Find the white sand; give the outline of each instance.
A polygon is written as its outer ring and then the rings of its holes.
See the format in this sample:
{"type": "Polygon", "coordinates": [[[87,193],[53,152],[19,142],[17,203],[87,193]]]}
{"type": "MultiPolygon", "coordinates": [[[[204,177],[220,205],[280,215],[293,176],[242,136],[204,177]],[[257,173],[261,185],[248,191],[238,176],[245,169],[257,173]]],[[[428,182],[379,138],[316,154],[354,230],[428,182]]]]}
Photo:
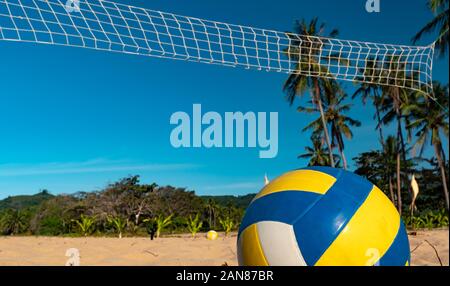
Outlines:
{"type": "MultiPolygon", "coordinates": [[[[226,239],[223,235],[216,241],[208,241],[203,234],[199,234],[197,239],[193,239],[186,235],[178,237],[166,237],[153,240],[146,238],[96,238],[92,237],[84,238],[40,237],[0,237],[0,265],[64,265],[69,258],[65,256],[67,248],[79,248],[81,265],[113,265],[122,266],[170,265],[191,266],[204,265],[219,266],[225,263],[229,265],[236,265],[236,233],[226,239]]],[[[444,265],[449,265],[449,230],[434,230],[432,231],[419,231],[416,236],[410,236],[412,255],[412,265],[440,265],[434,250],[426,241],[432,244],[437,250],[444,265]]]]}

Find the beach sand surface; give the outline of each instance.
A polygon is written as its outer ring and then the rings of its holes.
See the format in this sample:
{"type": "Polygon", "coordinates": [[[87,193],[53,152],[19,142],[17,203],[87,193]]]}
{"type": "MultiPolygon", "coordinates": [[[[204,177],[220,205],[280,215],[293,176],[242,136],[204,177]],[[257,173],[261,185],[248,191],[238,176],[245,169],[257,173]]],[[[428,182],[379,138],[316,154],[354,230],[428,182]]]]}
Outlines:
{"type": "MultiPolygon", "coordinates": [[[[74,248],[79,249],[80,257],[80,265],[91,266],[207,266],[220,266],[225,263],[231,266],[237,265],[236,248],[236,233],[226,238],[222,233],[216,241],[210,241],[205,238],[205,234],[198,234],[194,240],[189,235],[171,236],[152,240],[143,237],[105,238],[92,237],[82,238],[50,237],[0,237],[0,265],[57,266],[64,266],[70,257],[65,257],[67,249],[74,248]]],[[[441,264],[449,266],[449,230],[444,230],[419,231],[414,235],[410,235],[410,240],[412,255],[412,265],[422,265],[437,266],[441,264]]]]}

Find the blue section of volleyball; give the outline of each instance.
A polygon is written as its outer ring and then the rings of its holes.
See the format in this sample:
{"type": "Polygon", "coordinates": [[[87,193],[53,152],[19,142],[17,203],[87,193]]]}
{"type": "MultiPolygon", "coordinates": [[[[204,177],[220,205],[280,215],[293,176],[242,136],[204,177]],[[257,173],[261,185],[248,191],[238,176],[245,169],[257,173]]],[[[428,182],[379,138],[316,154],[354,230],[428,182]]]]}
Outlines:
{"type": "Polygon", "coordinates": [[[282,192],[274,193],[260,198],[254,201],[249,207],[241,224],[239,233],[240,233],[249,226],[260,221],[272,221],[284,223],[292,225],[297,219],[309,210],[322,196],[316,193],[293,191],[284,191],[282,192]],[[303,213],[299,214],[297,210],[305,210],[303,213]]]}
{"type": "MultiPolygon", "coordinates": [[[[310,208],[314,206],[315,202],[321,199],[322,196],[316,193],[308,192],[298,192],[302,190],[291,191],[287,190],[285,191],[279,192],[264,196],[251,203],[247,210],[244,218],[240,226],[239,234],[246,228],[252,224],[262,221],[274,221],[288,224],[292,224],[306,213],[310,208]],[[300,209],[304,209],[305,211],[299,215],[298,211],[300,209]],[[282,208],[278,207],[280,206],[285,206],[282,208]]],[[[303,170],[312,170],[325,173],[336,178],[338,178],[343,171],[342,170],[328,167],[308,167],[303,170]]]]}
{"type": "Polygon", "coordinates": [[[410,250],[409,243],[405,226],[401,220],[398,233],[392,244],[388,250],[379,261],[379,266],[392,266],[405,265],[407,261],[410,265],[410,250]],[[407,260],[404,259],[407,258],[407,260]]]}
{"type": "Polygon", "coordinates": [[[369,182],[348,172],[338,172],[335,184],[330,188],[326,194],[321,197],[309,211],[299,217],[293,224],[294,230],[303,256],[308,265],[314,265],[333,242],[344,228],[359,208],[364,202],[373,188],[373,185],[369,182]]]}

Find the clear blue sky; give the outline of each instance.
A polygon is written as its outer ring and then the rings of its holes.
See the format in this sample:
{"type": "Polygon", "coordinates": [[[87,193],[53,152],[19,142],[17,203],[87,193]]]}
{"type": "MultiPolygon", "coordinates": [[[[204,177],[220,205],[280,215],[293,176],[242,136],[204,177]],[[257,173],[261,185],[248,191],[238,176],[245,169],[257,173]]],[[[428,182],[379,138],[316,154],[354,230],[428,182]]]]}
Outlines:
{"type": "MultiPolygon", "coordinates": [[[[310,117],[300,114],[283,99],[282,86],[287,75],[200,64],[150,58],[72,48],[5,42],[0,42],[0,199],[9,195],[32,194],[44,188],[55,194],[97,190],[114,181],[130,174],[141,174],[143,182],[175,185],[195,190],[200,194],[243,194],[257,192],[263,183],[263,177],[266,172],[271,178],[289,170],[305,166],[307,162],[296,158],[309,143],[309,135],[300,131],[310,117]],[[168,118],[176,111],[191,111],[193,103],[201,103],[204,110],[224,111],[279,111],[279,155],[274,159],[259,159],[257,149],[173,149],[169,140],[171,129],[168,118]]],[[[410,44],[410,39],[432,16],[424,0],[381,0],[381,14],[369,14],[364,10],[365,0],[318,0],[314,1],[284,0],[254,0],[242,1],[220,0],[163,0],[137,1],[123,2],[152,9],[226,22],[284,31],[291,30],[295,19],[318,17],[330,27],[340,29],[340,38],[398,44],[410,44]]],[[[371,107],[363,107],[358,99],[351,115],[363,122],[363,127],[354,130],[355,139],[346,143],[347,158],[352,158],[361,152],[378,148],[371,107]]],[[[448,58],[435,61],[434,79],[448,82],[448,58]]],[[[349,94],[353,89],[351,84],[346,84],[349,94]]]]}

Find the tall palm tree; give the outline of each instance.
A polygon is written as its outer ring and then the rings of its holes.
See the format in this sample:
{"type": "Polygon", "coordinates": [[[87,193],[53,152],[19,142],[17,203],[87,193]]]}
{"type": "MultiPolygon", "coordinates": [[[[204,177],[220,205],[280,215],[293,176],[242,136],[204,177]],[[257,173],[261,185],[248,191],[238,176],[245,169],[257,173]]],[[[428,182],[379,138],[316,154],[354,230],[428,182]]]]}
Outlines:
{"type": "MultiPolygon", "coordinates": [[[[403,133],[403,120],[402,107],[404,104],[403,100],[407,97],[407,93],[404,90],[397,87],[389,87],[387,88],[383,88],[382,103],[381,110],[385,112],[384,116],[382,118],[382,123],[387,125],[395,121],[396,125],[396,161],[396,186],[399,197],[398,198],[399,212],[402,213],[401,204],[401,200],[402,176],[401,164],[402,160],[406,163],[406,150],[403,133]]],[[[406,174],[409,172],[405,172],[406,174]]]]}
{"type": "Polygon", "coordinates": [[[213,199],[209,198],[211,199],[208,199],[205,205],[205,206],[207,209],[209,217],[209,226],[212,227],[216,228],[216,222],[217,214],[216,216],[217,208],[217,202],[213,199]]]}
{"type": "MultiPolygon", "coordinates": [[[[396,122],[397,150],[397,189],[401,189],[402,185],[401,169],[402,165],[404,169],[403,172],[406,177],[409,173],[406,155],[406,144],[404,136],[404,130],[405,118],[403,110],[409,103],[411,96],[414,92],[401,87],[404,86],[410,86],[412,81],[417,79],[418,74],[411,74],[408,72],[408,68],[404,63],[405,61],[403,57],[391,55],[385,63],[384,71],[395,70],[398,79],[386,81],[391,85],[380,88],[382,91],[380,99],[380,111],[384,113],[381,120],[383,124],[387,125],[393,122],[396,122]]],[[[381,77],[386,77],[383,73],[381,77]]]]}
{"type": "Polygon", "coordinates": [[[391,199],[396,206],[400,214],[402,211],[402,202],[401,189],[397,183],[397,191],[395,196],[394,193],[394,185],[395,173],[397,173],[397,178],[399,178],[399,174],[398,165],[399,162],[398,157],[399,156],[397,139],[393,136],[388,136],[386,140],[383,145],[383,149],[382,153],[384,161],[385,171],[386,176],[388,182],[391,199]]]}
{"type": "Polygon", "coordinates": [[[436,45],[438,49],[441,56],[445,55],[448,51],[449,37],[449,0],[429,0],[428,5],[431,10],[435,13],[435,18],[424,26],[412,39],[413,43],[417,43],[424,35],[432,33],[437,30],[439,31],[436,41],[436,45]]]}
{"type": "Polygon", "coordinates": [[[381,113],[380,109],[381,99],[381,86],[378,84],[376,84],[378,75],[377,71],[381,70],[378,59],[368,59],[365,66],[362,70],[362,76],[357,79],[360,83],[358,88],[353,95],[351,99],[355,99],[358,96],[360,96],[364,106],[370,98],[371,99],[376,111],[374,117],[377,121],[377,128],[379,132],[379,136],[380,144],[383,145],[385,141],[381,121],[381,113]]]}
{"type": "Polygon", "coordinates": [[[332,140],[332,146],[337,146],[341,158],[343,163],[344,169],[349,169],[344,151],[345,147],[343,136],[344,136],[348,139],[353,139],[353,132],[351,131],[351,127],[361,127],[361,122],[344,114],[351,110],[352,104],[345,103],[347,96],[337,81],[334,80],[324,81],[324,85],[326,108],[326,118],[330,125],[332,140]]]}
{"type": "Polygon", "coordinates": [[[423,97],[423,101],[414,106],[408,106],[408,111],[412,113],[413,121],[407,126],[417,131],[416,136],[418,137],[416,145],[420,147],[420,154],[422,154],[429,141],[434,148],[435,155],[440,169],[444,193],[447,209],[449,209],[449,196],[447,182],[447,178],[445,166],[445,154],[443,147],[441,136],[444,135],[448,141],[449,133],[448,110],[449,85],[443,86],[438,82],[434,82],[434,86],[433,91],[435,96],[435,100],[427,97],[423,97]],[[442,108],[446,106],[447,110],[442,108]]]}
{"type": "MultiPolygon", "coordinates": [[[[330,166],[329,156],[327,148],[324,148],[323,140],[318,136],[313,135],[311,138],[312,146],[310,147],[308,146],[304,148],[306,152],[298,156],[299,159],[309,159],[308,166],[330,166]]],[[[338,167],[339,163],[339,156],[333,154],[333,157],[338,167]]]]}
{"type": "MultiPolygon", "coordinates": [[[[353,134],[350,128],[355,126],[357,127],[361,126],[361,122],[353,119],[344,114],[349,111],[352,105],[353,104],[345,103],[347,95],[335,80],[322,81],[323,99],[323,115],[329,126],[326,126],[326,129],[331,128],[332,145],[337,147],[342,160],[344,169],[348,169],[348,165],[344,151],[345,146],[344,141],[344,136],[348,139],[353,138],[353,134]]],[[[312,129],[314,134],[320,133],[324,131],[321,122],[321,118],[318,118],[305,127],[303,131],[312,129]]],[[[316,107],[303,107],[301,106],[297,109],[301,112],[313,113],[321,111],[316,107]]]]}
{"type": "MultiPolygon", "coordinates": [[[[329,75],[327,67],[323,65],[317,60],[322,53],[323,42],[317,40],[316,36],[323,36],[325,29],[325,24],[318,25],[318,17],[308,23],[303,19],[301,22],[297,21],[294,27],[294,33],[298,35],[302,35],[306,40],[299,39],[296,35],[286,34],[291,40],[290,46],[284,51],[291,62],[295,63],[294,70],[298,72],[291,73],[285,83],[283,89],[287,95],[287,99],[292,106],[296,97],[304,95],[309,90],[312,98],[312,102],[319,109],[321,116],[321,122],[323,126],[325,139],[329,152],[330,165],[334,168],[335,164],[332,154],[332,147],[330,137],[326,127],[327,123],[323,111],[320,86],[322,82],[327,81],[322,75],[329,75]],[[309,75],[304,74],[308,71],[309,75]]],[[[329,37],[336,37],[339,32],[335,29],[330,32],[329,37]]],[[[331,56],[330,61],[335,57],[331,56]]]]}

